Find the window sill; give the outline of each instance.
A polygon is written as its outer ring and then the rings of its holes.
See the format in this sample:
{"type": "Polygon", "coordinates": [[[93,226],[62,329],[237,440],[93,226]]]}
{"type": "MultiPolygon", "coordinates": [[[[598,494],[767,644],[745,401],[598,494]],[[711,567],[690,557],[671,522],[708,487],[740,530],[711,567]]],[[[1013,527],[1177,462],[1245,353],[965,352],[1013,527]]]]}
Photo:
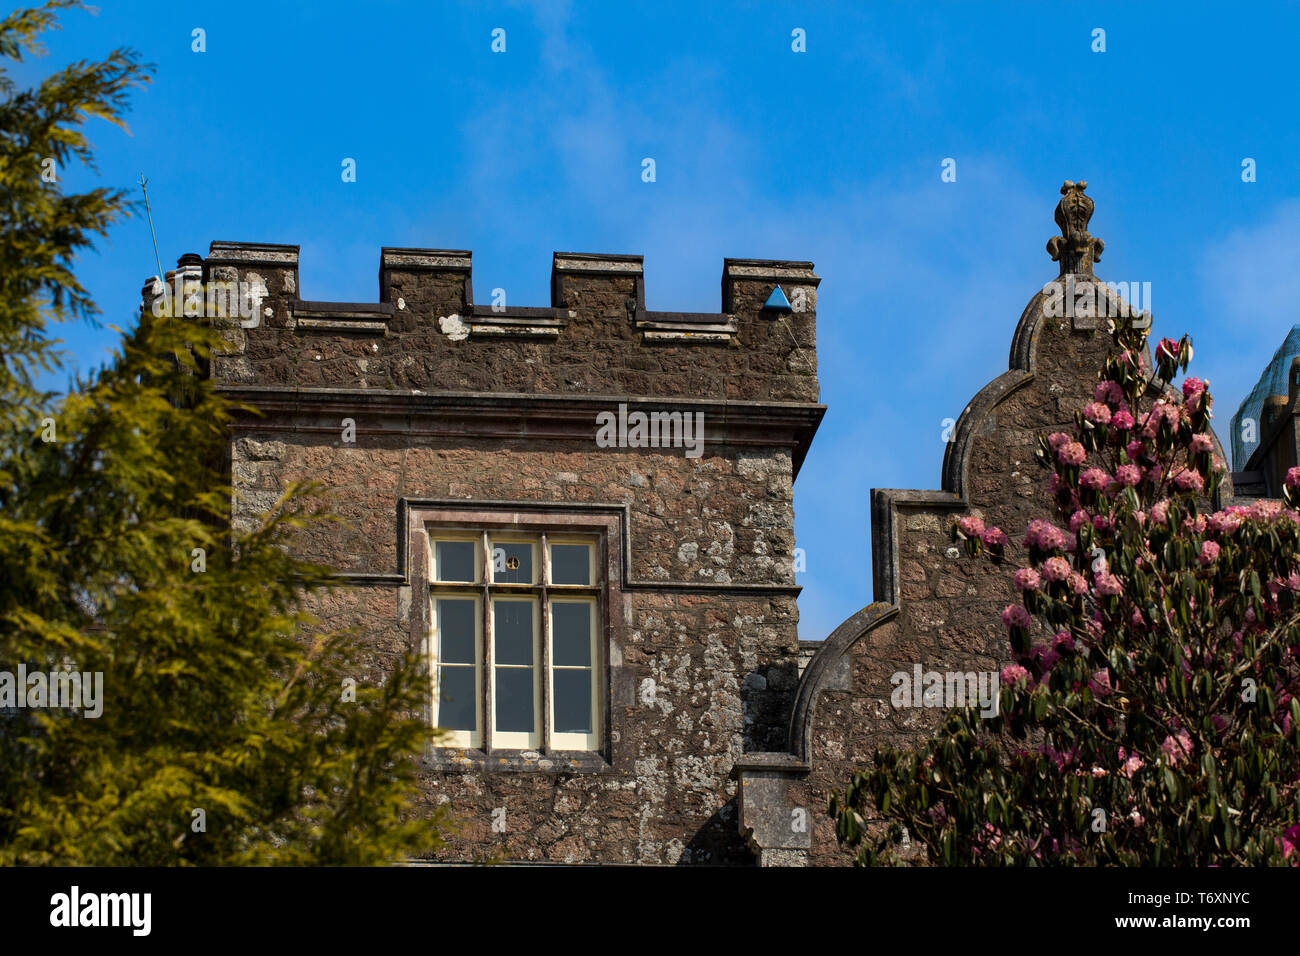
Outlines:
{"type": "Polygon", "coordinates": [[[522,772],[560,774],[614,774],[614,769],[599,752],[577,751],[494,750],[489,754],[479,749],[465,749],[449,747],[430,747],[420,761],[424,767],[435,772],[450,773],[492,772],[509,773],[522,772]]]}

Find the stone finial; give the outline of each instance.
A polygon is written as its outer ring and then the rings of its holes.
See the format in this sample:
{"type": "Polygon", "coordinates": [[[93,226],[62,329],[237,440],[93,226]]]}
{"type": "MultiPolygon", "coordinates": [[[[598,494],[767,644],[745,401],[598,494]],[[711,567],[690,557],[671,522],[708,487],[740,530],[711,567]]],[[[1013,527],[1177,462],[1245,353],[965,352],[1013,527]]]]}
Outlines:
{"type": "Polygon", "coordinates": [[[1103,240],[1090,236],[1088,226],[1094,210],[1094,201],[1085,194],[1086,181],[1066,181],[1061,188],[1062,198],[1055,209],[1054,218],[1063,235],[1050,238],[1046,247],[1053,261],[1060,261],[1060,275],[1074,274],[1093,275],[1093,263],[1100,259],[1104,246],[1103,240]]]}

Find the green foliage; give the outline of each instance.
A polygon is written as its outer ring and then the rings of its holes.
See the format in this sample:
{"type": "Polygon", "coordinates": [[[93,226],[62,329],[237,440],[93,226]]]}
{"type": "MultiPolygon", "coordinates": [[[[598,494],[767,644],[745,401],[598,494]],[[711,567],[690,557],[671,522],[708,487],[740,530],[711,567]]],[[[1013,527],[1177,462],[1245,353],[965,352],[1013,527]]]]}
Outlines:
{"type": "MultiPolygon", "coordinates": [[[[106,367],[77,382],[61,400],[34,389],[34,376],[60,361],[46,322],[94,315],[94,304],[72,274],[74,257],[128,210],[124,194],[106,189],[69,197],[41,178],[40,157],[90,159],[79,122],[90,115],[121,125],[124,93],[147,76],[130,51],[117,51],[102,63],[73,65],[32,90],[19,91],[0,74],[0,183],[5,193],[0,235],[0,671],[52,671],[68,664],[79,673],[103,675],[102,714],[96,718],[71,709],[26,707],[0,714],[0,864],[372,864],[418,855],[436,847],[448,822],[445,811],[417,812],[414,757],[432,736],[419,714],[428,685],[417,657],[408,656],[380,678],[354,633],[315,634],[306,602],[331,586],[329,570],[296,560],[285,545],[303,524],[310,488],[292,487],[255,529],[232,533],[228,475],[231,407],[200,373],[222,336],[215,325],[145,315],[106,367]]],[[[0,54],[12,60],[38,50],[38,38],[63,2],[18,12],[0,23],[0,54]]]]}
{"type": "MultiPolygon", "coordinates": [[[[952,865],[1296,865],[1300,857],[1300,522],[1293,496],[1300,468],[1288,474],[1286,499],[1205,512],[1226,471],[1208,431],[1212,401],[1204,382],[1188,377],[1180,395],[1166,384],[1192,360],[1191,341],[1163,339],[1155,350],[1156,370],[1145,368],[1146,331],[1126,316],[1110,326],[1116,349],[1101,370],[1094,400],[1077,414],[1073,431],[1043,437],[1039,454],[1064,528],[1042,519],[1030,523],[1023,545],[1026,564],[1014,576],[1023,601],[1003,611],[1013,663],[1002,670],[998,716],[984,719],[973,706],[950,711],[936,736],[911,752],[886,747],[829,802],[839,838],[863,864],[898,862],[904,826],[931,864],[952,865]]],[[[953,529],[969,555],[1002,560],[1010,543],[1004,533],[969,515],[953,529]]]]}

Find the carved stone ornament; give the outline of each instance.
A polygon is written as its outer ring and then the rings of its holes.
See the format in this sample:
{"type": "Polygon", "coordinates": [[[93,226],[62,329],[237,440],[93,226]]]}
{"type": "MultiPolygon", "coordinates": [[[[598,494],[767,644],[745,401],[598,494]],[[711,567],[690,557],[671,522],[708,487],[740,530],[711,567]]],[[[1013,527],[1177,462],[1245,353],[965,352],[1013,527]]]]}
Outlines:
{"type": "Polygon", "coordinates": [[[1054,218],[1063,235],[1050,238],[1046,247],[1052,260],[1060,262],[1060,274],[1093,275],[1093,264],[1100,259],[1104,246],[1103,240],[1090,236],[1088,226],[1094,211],[1094,201],[1085,194],[1087,181],[1066,181],[1061,188],[1062,198],[1055,209],[1054,218]]]}

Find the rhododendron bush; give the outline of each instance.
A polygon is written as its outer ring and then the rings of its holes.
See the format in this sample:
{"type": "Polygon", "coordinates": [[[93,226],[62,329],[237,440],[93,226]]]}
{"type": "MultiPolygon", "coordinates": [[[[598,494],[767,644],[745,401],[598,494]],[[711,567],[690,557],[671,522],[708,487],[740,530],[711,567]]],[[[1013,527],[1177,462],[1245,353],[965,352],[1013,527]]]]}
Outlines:
{"type": "MultiPolygon", "coordinates": [[[[1219,865],[1300,863],[1300,575],[1300,468],[1287,474],[1285,499],[1212,510],[1225,470],[1209,432],[1212,400],[1203,380],[1188,376],[1177,390],[1169,385],[1192,360],[1190,339],[1160,341],[1147,368],[1146,331],[1121,318],[1110,326],[1115,345],[1090,402],[1076,416],[1073,429],[1041,437],[1039,450],[1058,515],[1030,522],[1023,539],[1023,563],[1012,579],[1020,600],[1002,612],[1012,660],[1001,672],[998,716],[983,719],[974,706],[949,712],[937,736],[913,752],[878,749],[874,768],[856,772],[846,792],[830,799],[839,838],[863,864],[898,861],[905,842],[935,864],[1030,864],[1219,865]]],[[[970,557],[1002,562],[1010,542],[1004,532],[968,515],[952,531],[970,557]]]]}

